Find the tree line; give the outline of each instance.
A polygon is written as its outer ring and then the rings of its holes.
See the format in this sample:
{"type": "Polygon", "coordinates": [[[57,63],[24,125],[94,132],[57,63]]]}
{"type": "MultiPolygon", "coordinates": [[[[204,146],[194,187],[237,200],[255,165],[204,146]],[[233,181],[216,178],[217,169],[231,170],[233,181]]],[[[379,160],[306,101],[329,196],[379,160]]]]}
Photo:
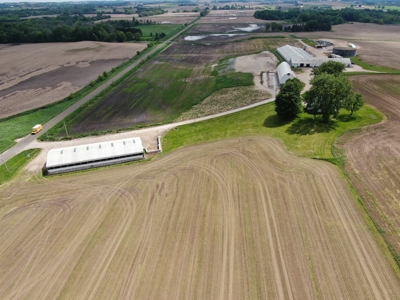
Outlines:
{"type": "Polygon", "coordinates": [[[331,25],[327,23],[318,22],[314,20],[311,20],[306,23],[289,25],[275,22],[267,23],[265,25],[266,31],[276,32],[283,31],[292,32],[313,31],[330,31],[331,29],[331,25]]]}
{"type": "MultiPolygon", "coordinates": [[[[396,24],[400,23],[400,11],[394,10],[382,11],[384,10],[371,10],[369,9],[357,10],[353,8],[345,8],[338,10],[327,9],[321,10],[305,10],[296,8],[285,11],[281,10],[267,10],[257,11],[253,14],[255,18],[266,20],[276,20],[287,21],[296,24],[306,24],[310,21],[316,22],[316,24],[321,24],[333,25],[342,24],[346,22],[355,22],[383,24],[396,24]]],[[[313,26],[315,27],[315,22],[313,26]]]]}
{"type": "Polygon", "coordinates": [[[63,14],[54,18],[46,17],[20,20],[16,22],[0,22],[0,43],[31,43],[54,42],[74,42],[88,40],[94,41],[113,42],[133,41],[134,40],[139,41],[142,35],[142,31],[134,26],[143,25],[151,25],[156,23],[148,20],[144,22],[139,21],[134,18],[130,21],[126,20],[111,21],[95,23],[95,21],[104,19],[106,16],[99,14],[95,17],[89,17],[63,14]]]}
{"type": "Polygon", "coordinates": [[[330,120],[331,116],[337,118],[342,107],[350,112],[350,116],[357,111],[363,106],[364,102],[361,94],[355,94],[352,89],[352,84],[343,73],[345,66],[338,62],[330,61],[323,64],[319,67],[313,70],[314,77],[310,82],[312,86],[310,90],[301,95],[304,84],[296,78],[287,80],[276,97],[275,103],[276,107],[275,110],[280,118],[285,119],[295,118],[299,114],[304,111],[315,116],[321,115],[322,121],[326,123],[330,120]]]}

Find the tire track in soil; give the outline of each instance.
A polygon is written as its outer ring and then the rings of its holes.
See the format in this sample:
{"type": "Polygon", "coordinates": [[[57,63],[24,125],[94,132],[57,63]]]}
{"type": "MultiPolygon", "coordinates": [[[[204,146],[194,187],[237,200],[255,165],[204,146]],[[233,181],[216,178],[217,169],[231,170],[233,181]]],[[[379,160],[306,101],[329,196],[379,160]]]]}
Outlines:
{"type": "Polygon", "coordinates": [[[334,167],[324,162],[298,158],[286,152],[280,142],[264,137],[248,137],[228,140],[182,149],[144,164],[136,164],[36,181],[22,185],[10,185],[0,189],[0,196],[14,195],[6,203],[0,202],[0,244],[7,245],[6,252],[0,252],[0,262],[4,262],[0,276],[0,298],[5,299],[54,299],[56,294],[61,299],[217,299],[288,299],[292,298],[313,299],[400,299],[400,286],[398,280],[362,217],[348,187],[334,167]],[[12,256],[20,248],[27,252],[12,256]],[[10,211],[11,204],[16,206],[10,211]]]}

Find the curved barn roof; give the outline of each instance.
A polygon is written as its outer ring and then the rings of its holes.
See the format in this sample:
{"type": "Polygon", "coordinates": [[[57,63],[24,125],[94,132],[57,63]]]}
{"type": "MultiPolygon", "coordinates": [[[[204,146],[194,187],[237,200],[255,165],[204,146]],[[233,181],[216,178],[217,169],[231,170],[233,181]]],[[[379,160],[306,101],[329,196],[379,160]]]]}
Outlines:
{"type": "Polygon", "coordinates": [[[281,84],[287,81],[283,79],[289,79],[285,77],[294,78],[295,78],[295,74],[294,73],[291,69],[290,65],[286,62],[282,62],[277,68],[277,70],[279,82],[281,84]]]}

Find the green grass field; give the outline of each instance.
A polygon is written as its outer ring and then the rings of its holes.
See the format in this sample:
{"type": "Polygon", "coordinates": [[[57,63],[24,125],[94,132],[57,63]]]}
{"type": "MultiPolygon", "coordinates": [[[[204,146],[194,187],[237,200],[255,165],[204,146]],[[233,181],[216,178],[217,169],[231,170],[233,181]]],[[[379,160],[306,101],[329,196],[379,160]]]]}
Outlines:
{"type": "Polygon", "coordinates": [[[29,113],[14,117],[0,120],[0,130],[2,133],[0,136],[0,153],[1,153],[13,146],[16,142],[14,140],[25,136],[30,134],[33,126],[37,124],[43,124],[45,123],[63,111],[75,102],[77,100],[70,100],[45,108],[41,108],[35,111],[29,113]]]}
{"type": "MultiPolygon", "coordinates": [[[[182,113],[188,110],[216,91],[226,88],[253,85],[253,75],[249,73],[224,72],[220,74],[216,71],[211,75],[210,69],[204,65],[195,68],[185,63],[169,63],[162,58],[161,59],[144,68],[140,72],[129,74],[114,90],[103,97],[99,97],[83,109],[75,113],[67,123],[69,135],[79,136],[101,132],[108,132],[125,128],[137,128],[154,124],[160,124],[173,121],[182,113]]],[[[183,60],[186,54],[181,54],[183,60]]],[[[60,135],[65,134],[61,130],[60,135]]]]}
{"type": "Polygon", "coordinates": [[[332,146],[336,138],[341,134],[349,130],[380,122],[383,117],[381,113],[365,105],[360,111],[354,113],[352,117],[349,117],[349,113],[342,109],[341,113],[339,116],[340,121],[332,121],[327,124],[322,123],[319,119],[313,120],[312,116],[304,113],[298,118],[291,122],[285,122],[280,120],[274,111],[275,107],[274,103],[269,103],[258,107],[222,117],[206,121],[179,127],[177,130],[170,131],[163,139],[163,144],[164,152],[168,153],[181,147],[224,139],[232,137],[262,135],[267,135],[271,137],[280,139],[285,143],[289,150],[300,156],[314,158],[333,159],[332,146]]]}
{"type": "MultiPolygon", "coordinates": [[[[366,70],[374,71],[378,72],[394,74],[400,74],[400,70],[394,69],[389,68],[380,66],[372,65],[371,64],[364,61],[363,61],[359,55],[358,55],[354,57],[351,57],[351,61],[355,64],[360,66],[366,70]]],[[[347,72],[350,73],[352,72],[347,72]]]]}
{"type": "Polygon", "coordinates": [[[24,166],[28,164],[28,162],[38,155],[40,153],[40,149],[31,149],[24,151],[15,156],[11,159],[5,164],[0,160],[1,165],[0,166],[0,185],[10,180],[16,176],[21,171],[24,166]]]}
{"type": "Polygon", "coordinates": [[[168,35],[172,32],[176,31],[177,29],[182,28],[182,25],[170,24],[162,24],[158,25],[144,25],[134,27],[142,31],[142,37],[150,37],[151,32],[153,37],[155,37],[156,33],[161,34],[162,32],[168,35]]]}

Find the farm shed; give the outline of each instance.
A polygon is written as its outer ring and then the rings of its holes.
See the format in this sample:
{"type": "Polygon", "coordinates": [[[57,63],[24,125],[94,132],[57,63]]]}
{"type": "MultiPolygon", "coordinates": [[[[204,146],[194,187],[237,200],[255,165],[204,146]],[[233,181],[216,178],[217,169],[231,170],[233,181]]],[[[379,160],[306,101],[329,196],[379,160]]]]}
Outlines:
{"type": "Polygon", "coordinates": [[[357,49],[356,48],[348,47],[334,47],[332,51],[333,54],[339,55],[343,57],[351,57],[356,56],[357,49]]]}
{"type": "Polygon", "coordinates": [[[282,46],[284,47],[277,48],[278,53],[288,62],[291,67],[319,67],[322,63],[330,61],[335,61],[343,63],[347,67],[351,67],[351,62],[349,58],[316,58],[304,50],[300,48],[295,47],[288,45],[282,46]]]}
{"type": "Polygon", "coordinates": [[[277,48],[277,52],[285,59],[285,61],[289,63],[291,59],[292,60],[294,59],[301,60],[309,60],[314,58],[313,56],[304,50],[300,48],[291,46],[290,45],[286,45],[281,47],[277,48]]]}
{"type": "Polygon", "coordinates": [[[281,85],[285,83],[288,79],[292,79],[295,78],[295,74],[294,73],[291,69],[290,65],[286,62],[282,62],[277,68],[277,72],[279,84],[281,85]]]}
{"type": "Polygon", "coordinates": [[[56,149],[50,150],[47,155],[46,168],[48,174],[55,174],[86,169],[109,165],[142,159],[144,158],[144,152],[141,139],[137,137],[133,138],[96,143],[56,149]]]}
{"type": "Polygon", "coordinates": [[[299,59],[290,59],[289,64],[293,67],[318,67],[323,63],[330,61],[334,61],[342,63],[346,66],[344,67],[350,67],[351,65],[351,60],[348,58],[314,58],[312,59],[307,60],[299,59]]]}

